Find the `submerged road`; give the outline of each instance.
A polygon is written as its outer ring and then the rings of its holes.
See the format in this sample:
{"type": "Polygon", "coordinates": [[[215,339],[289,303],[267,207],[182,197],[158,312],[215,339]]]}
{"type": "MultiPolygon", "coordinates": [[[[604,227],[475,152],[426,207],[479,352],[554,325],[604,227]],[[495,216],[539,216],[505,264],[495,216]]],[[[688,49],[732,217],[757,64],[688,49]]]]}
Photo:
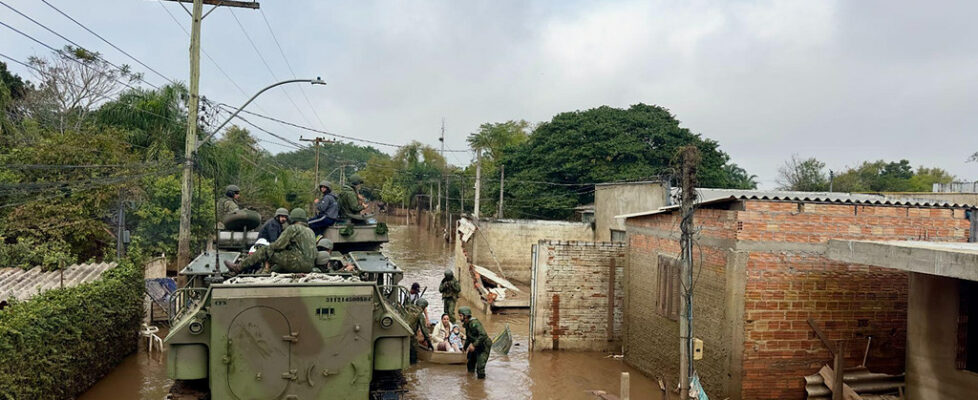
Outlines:
{"type": "MultiPolygon", "coordinates": [[[[509,323],[514,337],[514,344],[508,356],[492,355],[487,367],[487,379],[479,380],[465,372],[465,365],[436,365],[421,363],[406,371],[408,399],[595,399],[588,391],[601,390],[617,395],[621,372],[631,372],[631,399],[660,399],[657,385],[637,371],[604,353],[586,352],[528,352],[529,315],[524,314],[478,316],[492,337],[509,323]]],[[[429,316],[434,319],[442,315],[442,303],[437,288],[444,272],[453,262],[451,248],[441,240],[415,227],[393,226],[390,233],[391,243],[385,245],[385,253],[405,271],[404,286],[417,282],[428,289],[424,296],[429,302],[429,316]]],[[[83,400],[105,400],[128,399],[159,400],[164,398],[172,381],[166,378],[166,353],[147,355],[143,342],[140,352],[130,356],[116,369],[78,399],[83,400]]]]}

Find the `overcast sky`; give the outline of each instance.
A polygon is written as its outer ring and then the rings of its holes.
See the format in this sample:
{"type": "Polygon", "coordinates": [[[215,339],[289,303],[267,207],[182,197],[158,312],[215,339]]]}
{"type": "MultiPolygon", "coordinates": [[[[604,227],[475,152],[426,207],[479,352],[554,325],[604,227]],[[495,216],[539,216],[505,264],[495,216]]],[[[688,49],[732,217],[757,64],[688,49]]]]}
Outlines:
{"type": "MultiPolygon", "coordinates": [[[[270,82],[293,77],[262,18],[268,19],[295,73],[301,77],[323,76],[329,86],[293,86],[271,92],[258,99],[253,110],[305,125],[382,142],[405,143],[414,139],[437,147],[442,117],[446,120],[447,148],[465,149],[465,137],[482,123],[519,119],[544,122],[557,113],[606,105],[622,107],[641,102],[667,107],[688,129],[718,141],[735,162],[759,177],[762,188],[773,188],[778,167],[793,154],[818,157],[836,171],[864,160],[906,158],[916,165],[939,166],[966,180],[978,179],[978,163],[965,162],[978,148],[978,24],[973,23],[978,3],[970,1],[932,3],[915,1],[567,1],[334,1],[264,0],[260,11],[220,8],[203,21],[202,47],[243,90],[239,90],[207,57],[202,57],[201,91],[206,97],[236,105],[270,82]],[[269,73],[233,16],[238,18],[275,74],[269,73]]],[[[48,1],[171,79],[188,81],[188,37],[165,10],[169,10],[186,29],[191,19],[177,3],[152,0],[48,1]]],[[[113,61],[141,67],[37,0],[2,0],[48,26],[113,61]]],[[[0,52],[20,60],[49,51],[0,26],[0,52]]],[[[57,48],[67,43],[1,6],[0,19],[57,48]]],[[[312,134],[264,121],[261,126],[294,140],[312,134]]],[[[448,161],[466,165],[472,155],[454,152],[448,161]]],[[[270,142],[261,143],[275,153],[289,148],[270,142]]],[[[145,70],[147,80],[159,85],[165,80],[145,70]]],[[[25,67],[10,65],[21,76],[31,76],[25,67]]]]}

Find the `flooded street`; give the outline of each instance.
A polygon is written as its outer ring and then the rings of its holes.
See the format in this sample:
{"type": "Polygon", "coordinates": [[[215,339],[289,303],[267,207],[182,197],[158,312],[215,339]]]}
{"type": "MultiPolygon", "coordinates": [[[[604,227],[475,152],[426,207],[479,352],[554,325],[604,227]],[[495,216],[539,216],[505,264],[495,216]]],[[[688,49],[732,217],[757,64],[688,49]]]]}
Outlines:
{"type": "MultiPolygon", "coordinates": [[[[487,366],[487,379],[479,380],[465,372],[465,365],[439,365],[420,363],[405,371],[409,399],[595,399],[588,392],[596,389],[617,395],[621,372],[631,372],[631,399],[659,399],[659,389],[652,381],[633,369],[603,353],[585,352],[529,352],[528,343],[529,314],[517,314],[485,316],[477,315],[492,337],[509,324],[514,337],[514,344],[508,356],[492,355],[487,366]]],[[[401,285],[408,286],[413,282],[419,282],[422,288],[428,287],[424,296],[429,302],[429,315],[433,320],[442,314],[442,303],[437,288],[445,270],[453,262],[451,249],[444,242],[415,227],[393,226],[390,233],[391,243],[385,245],[385,252],[406,272],[401,285]]],[[[127,358],[124,363],[82,396],[81,400],[149,399],[158,400],[164,397],[171,382],[166,377],[165,354],[146,355],[144,341],[142,351],[127,358]]]]}

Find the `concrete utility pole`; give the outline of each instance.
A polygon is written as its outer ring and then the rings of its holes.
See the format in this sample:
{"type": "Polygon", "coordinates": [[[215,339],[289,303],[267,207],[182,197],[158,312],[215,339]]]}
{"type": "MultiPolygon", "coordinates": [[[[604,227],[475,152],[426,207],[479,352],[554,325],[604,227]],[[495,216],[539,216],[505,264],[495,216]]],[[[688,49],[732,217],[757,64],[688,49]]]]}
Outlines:
{"type": "Polygon", "coordinates": [[[185,156],[181,187],[181,212],[178,238],[177,267],[181,268],[190,262],[190,229],[192,189],[192,172],[197,145],[197,124],[199,104],[200,52],[200,41],[201,21],[207,16],[203,14],[203,4],[215,5],[208,14],[219,6],[259,9],[259,3],[251,2],[214,0],[168,0],[186,3],[193,3],[190,51],[190,80],[188,110],[188,124],[185,142],[185,156]]]}
{"type": "Polygon", "coordinates": [[[693,350],[693,324],[692,303],[693,289],[692,285],[693,267],[692,253],[694,232],[693,227],[694,204],[696,199],[695,189],[697,182],[696,177],[700,156],[697,147],[687,146],[681,150],[680,164],[681,178],[680,208],[682,217],[680,224],[681,236],[681,270],[680,274],[681,284],[680,347],[680,399],[689,399],[690,381],[694,371],[692,358],[693,350]]]}
{"type": "Polygon", "coordinates": [[[503,219],[503,209],[504,199],[503,195],[504,191],[504,178],[505,176],[504,165],[500,164],[500,181],[499,200],[497,218],[503,219]]]}
{"type": "MultiPolygon", "coordinates": [[[[445,195],[444,199],[445,203],[445,225],[447,234],[446,239],[450,240],[452,231],[450,226],[451,222],[450,203],[450,169],[449,170],[447,159],[445,159],[445,169],[444,173],[445,187],[445,195]]],[[[444,159],[445,134],[445,119],[442,117],[441,136],[442,155],[444,159]]]]}
{"type": "Polygon", "coordinates": [[[317,186],[319,182],[319,165],[320,145],[327,143],[334,143],[334,141],[321,137],[316,137],[312,139],[305,139],[300,135],[300,141],[310,142],[314,143],[315,149],[315,182],[317,186]]]}
{"type": "Polygon", "coordinates": [[[481,184],[481,150],[477,150],[476,155],[477,158],[476,163],[475,193],[474,204],[474,210],[473,214],[474,218],[478,221],[480,214],[480,206],[481,184]]]}

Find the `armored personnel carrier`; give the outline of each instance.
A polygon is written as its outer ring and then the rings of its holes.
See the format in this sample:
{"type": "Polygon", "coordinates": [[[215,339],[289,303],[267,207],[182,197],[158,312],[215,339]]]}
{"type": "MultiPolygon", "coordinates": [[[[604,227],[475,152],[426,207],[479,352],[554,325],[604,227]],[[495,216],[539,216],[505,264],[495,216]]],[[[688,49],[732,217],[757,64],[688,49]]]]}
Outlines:
{"type": "Polygon", "coordinates": [[[363,225],[339,232],[347,227],[332,228],[337,248],[359,250],[331,253],[330,258],[352,266],[351,271],[333,272],[328,268],[310,274],[275,274],[230,276],[222,260],[236,260],[255,239],[251,225],[236,231],[219,231],[216,250],[203,253],[181,271],[189,283],[174,293],[171,300],[172,329],[166,339],[168,376],[176,382],[171,390],[171,399],[400,399],[404,392],[402,370],[408,367],[411,333],[401,304],[406,295],[406,289],[398,285],[403,272],[379,251],[380,244],[387,241],[386,226],[363,225]]]}

